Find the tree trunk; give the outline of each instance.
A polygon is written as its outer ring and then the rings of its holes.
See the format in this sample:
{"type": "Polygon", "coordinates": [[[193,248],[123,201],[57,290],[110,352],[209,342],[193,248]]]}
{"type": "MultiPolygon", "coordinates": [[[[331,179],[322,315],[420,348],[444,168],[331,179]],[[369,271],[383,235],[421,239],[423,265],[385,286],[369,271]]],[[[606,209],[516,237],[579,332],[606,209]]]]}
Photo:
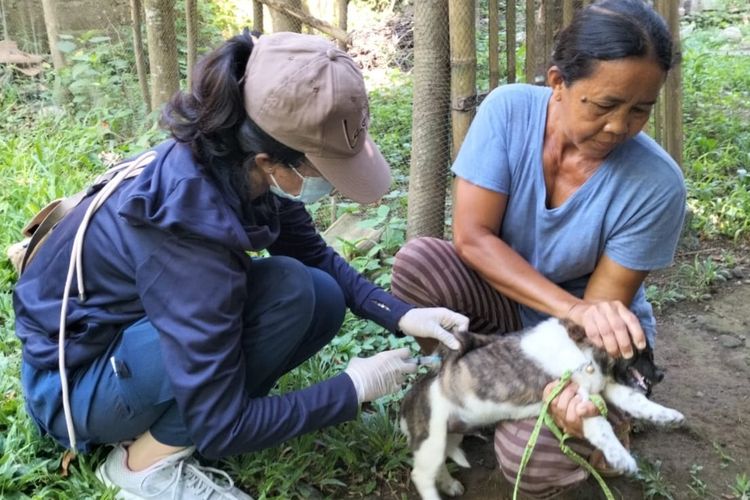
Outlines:
{"type": "Polygon", "coordinates": [[[58,48],[58,37],[59,33],[57,11],[58,0],[42,0],[42,5],[49,47],[53,62],[53,66],[57,70],[65,66],[65,61],[63,53],[58,48]]]}
{"type": "Polygon", "coordinates": [[[187,68],[187,88],[191,90],[192,77],[192,73],[195,66],[197,55],[197,47],[198,29],[199,23],[197,7],[197,0],[185,0],[187,41],[187,52],[186,56],[187,68]]]}
{"type": "MultiPolygon", "coordinates": [[[[682,87],[681,64],[677,64],[670,71],[657,103],[655,114],[661,116],[660,122],[662,129],[659,134],[662,145],[678,164],[682,167],[683,153],[683,130],[682,87]]],[[[671,32],[676,51],[680,51],[680,17],[677,3],[664,0],[656,0],[655,5],[658,12],[664,17],[671,32]]]]}
{"type": "Polygon", "coordinates": [[[152,79],[151,84],[151,105],[154,110],[159,109],[179,88],[178,56],[176,42],[174,0],[145,0],[145,6],[149,59],[152,79]]]}
{"type": "Polygon", "coordinates": [[[546,78],[546,69],[547,57],[545,54],[545,41],[546,29],[545,8],[545,3],[551,0],[526,0],[526,57],[525,64],[526,82],[531,84],[544,85],[546,78]]]}
{"type": "MultiPolygon", "coordinates": [[[[301,33],[301,22],[296,18],[285,13],[272,8],[271,13],[273,32],[292,32],[301,33]]],[[[302,4],[301,0],[284,0],[282,3],[291,8],[301,11],[302,9],[302,4]]]]}
{"type": "Polygon", "coordinates": [[[141,0],[131,0],[130,4],[135,58],[137,73],[142,96],[144,101],[147,114],[152,112],[148,83],[148,75],[145,60],[145,52],[142,37],[142,26],[143,22],[142,15],[142,5],[141,0]]]}
{"type": "Polygon", "coordinates": [[[450,51],[448,34],[443,26],[448,15],[448,0],[417,1],[414,5],[414,62],[413,75],[414,81],[412,123],[412,151],[409,180],[407,226],[407,237],[430,236],[443,237],[445,226],[445,204],[451,157],[450,144],[450,63],[449,59],[450,51]]]}

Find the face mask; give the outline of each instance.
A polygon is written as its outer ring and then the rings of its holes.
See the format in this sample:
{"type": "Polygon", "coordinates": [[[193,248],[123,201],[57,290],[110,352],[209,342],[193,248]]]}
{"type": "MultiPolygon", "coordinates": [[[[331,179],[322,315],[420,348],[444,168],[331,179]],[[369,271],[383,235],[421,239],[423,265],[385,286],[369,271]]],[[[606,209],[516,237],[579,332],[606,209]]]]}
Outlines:
{"type": "Polygon", "coordinates": [[[296,201],[300,201],[305,204],[311,204],[330,194],[334,187],[326,180],[322,177],[312,177],[304,176],[298,172],[295,168],[291,167],[293,172],[302,179],[302,185],[299,195],[292,195],[288,193],[281,188],[272,174],[269,174],[274,185],[270,186],[270,191],[278,196],[296,201]]]}

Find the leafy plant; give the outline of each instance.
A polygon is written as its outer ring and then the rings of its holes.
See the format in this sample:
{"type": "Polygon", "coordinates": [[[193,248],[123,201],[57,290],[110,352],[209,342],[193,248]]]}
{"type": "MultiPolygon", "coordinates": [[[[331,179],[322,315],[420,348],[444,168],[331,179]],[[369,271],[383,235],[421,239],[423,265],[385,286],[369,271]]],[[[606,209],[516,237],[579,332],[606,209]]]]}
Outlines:
{"type": "Polygon", "coordinates": [[[652,462],[646,459],[641,459],[639,462],[639,470],[638,477],[644,484],[644,497],[647,499],[654,499],[663,498],[669,500],[674,500],[673,487],[668,484],[661,471],[661,461],[659,460],[652,462]]]}
{"type": "Polygon", "coordinates": [[[702,499],[706,497],[707,484],[702,480],[699,477],[700,472],[703,470],[703,466],[697,464],[693,464],[690,469],[690,482],[688,485],[689,490],[694,494],[696,498],[702,499]]]}
{"type": "Polygon", "coordinates": [[[735,483],[731,486],[732,492],[735,498],[739,500],[750,500],[750,477],[745,473],[741,474],[738,474],[735,479],[735,483]]]}
{"type": "Polygon", "coordinates": [[[726,468],[732,463],[736,463],[735,459],[728,455],[721,444],[716,442],[712,442],[715,451],[719,457],[721,462],[720,465],[722,468],[726,468]]]}

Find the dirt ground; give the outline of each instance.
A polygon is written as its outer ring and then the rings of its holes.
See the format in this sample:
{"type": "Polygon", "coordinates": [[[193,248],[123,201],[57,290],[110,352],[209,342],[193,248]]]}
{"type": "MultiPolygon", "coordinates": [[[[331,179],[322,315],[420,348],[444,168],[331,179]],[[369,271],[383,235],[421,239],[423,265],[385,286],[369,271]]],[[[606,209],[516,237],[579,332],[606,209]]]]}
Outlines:
{"type": "MultiPolygon", "coordinates": [[[[659,333],[655,362],[667,371],[664,381],[654,389],[653,399],[684,412],[688,424],[682,429],[667,431],[651,428],[636,428],[632,441],[632,449],[639,458],[660,466],[660,477],[647,473],[647,481],[621,477],[606,480],[617,499],[665,498],[646,494],[649,487],[666,491],[676,500],[691,498],[734,498],[731,487],[739,473],[750,474],[750,347],[747,340],[750,335],[750,280],[736,280],[721,287],[707,301],[679,303],[658,315],[659,333]]],[[[512,485],[505,481],[497,469],[491,442],[469,437],[463,444],[473,468],[458,470],[455,475],[465,486],[467,492],[459,498],[468,500],[503,499],[512,497],[512,485]]],[[[590,478],[584,485],[560,497],[564,500],[604,498],[596,482],[590,478]]],[[[412,486],[409,498],[418,498],[412,486]]]]}

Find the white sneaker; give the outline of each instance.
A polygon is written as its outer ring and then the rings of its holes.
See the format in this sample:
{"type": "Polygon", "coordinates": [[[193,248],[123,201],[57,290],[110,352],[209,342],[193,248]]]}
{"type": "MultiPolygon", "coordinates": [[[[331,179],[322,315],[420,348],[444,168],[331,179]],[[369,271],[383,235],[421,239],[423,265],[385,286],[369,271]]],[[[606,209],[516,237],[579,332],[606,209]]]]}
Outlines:
{"type": "Polygon", "coordinates": [[[191,447],[165,458],[142,471],[134,472],[127,467],[128,451],[123,445],[119,444],[109,454],[106,459],[97,469],[96,476],[108,486],[121,488],[116,497],[121,500],[160,499],[168,498],[183,500],[254,500],[250,496],[235,487],[229,475],[218,469],[201,466],[192,456],[195,448],[191,447]]]}

